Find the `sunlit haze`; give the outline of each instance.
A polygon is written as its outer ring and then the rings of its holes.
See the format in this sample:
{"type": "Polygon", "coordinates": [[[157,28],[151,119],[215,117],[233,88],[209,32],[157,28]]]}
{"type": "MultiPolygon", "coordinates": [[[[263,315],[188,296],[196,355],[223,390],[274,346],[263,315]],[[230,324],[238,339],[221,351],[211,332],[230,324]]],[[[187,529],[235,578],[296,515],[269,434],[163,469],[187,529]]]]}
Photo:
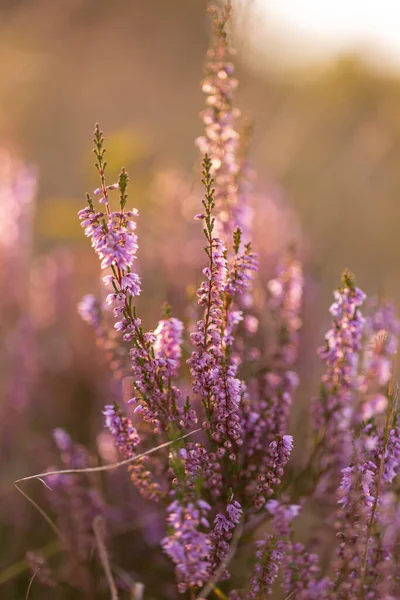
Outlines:
{"type": "MultiPolygon", "coordinates": [[[[309,60],[316,61],[324,60],[335,54],[346,52],[355,52],[363,56],[366,60],[378,63],[380,68],[400,69],[400,3],[395,0],[323,0],[253,0],[247,5],[252,14],[254,50],[264,56],[266,51],[268,56],[278,63],[303,63],[309,60]]],[[[237,1],[244,6],[243,0],[237,1]]]]}

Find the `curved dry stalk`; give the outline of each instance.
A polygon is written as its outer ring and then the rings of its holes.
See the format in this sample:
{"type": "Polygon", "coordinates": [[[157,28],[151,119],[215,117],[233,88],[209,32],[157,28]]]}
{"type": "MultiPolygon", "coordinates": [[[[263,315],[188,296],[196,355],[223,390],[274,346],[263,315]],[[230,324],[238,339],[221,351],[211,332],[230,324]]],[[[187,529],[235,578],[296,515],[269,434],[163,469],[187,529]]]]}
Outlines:
{"type": "Polygon", "coordinates": [[[38,478],[47,487],[51,489],[43,480],[43,478],[54,475],[101,472],[106,471],[113,470],[136,461],[143,457],[153,453],[160,449],[167,447],[202,430],[202,428],[198,428],[171,441],[166,442],[142,453],[121,461],[107,465],[103,465],[95,467],[91,467],[79,469],[67,469],[54,471],[50,471],[37,474],[21,478],[14,481],[14,486],[21,491],[16,484],[38,478]]]}
{"type": "Polygon", "coordinates": [[[33,583],[34,579],[36,575],[40,570],[39,567],[33,574],[30,579],[26,594],[25,599],[25,600],[29,600],[28,599],[30,592],[31,587],[33,583]]]}
{"type": "Polygon", "coordinates": [[[93,523],[93,529],[95,536],[99,554],[100,560],[102,564],[106,577],[110,591],[111,595],[111,600],[118,600],[118,591],[113,577],[110,563],[107,551],[104,540],[105,528],[105,523],[103,518],[99,515],[94,518],[93,523]]]}
{"type": "MultiPolygon", "coordinates": [[[[26,498],[43,517],[47,522],[59,538],[62,540],[63,536],[60,530],[54,522],[42,508],[27,494],[18,486],[18,480],[14,482],[14,485],[19,492],[26,498]]],[[[39,476],[39,480],[43,482],[39,476]]],[[[46,483],[46,487],[48,487],[46,483]]]]}

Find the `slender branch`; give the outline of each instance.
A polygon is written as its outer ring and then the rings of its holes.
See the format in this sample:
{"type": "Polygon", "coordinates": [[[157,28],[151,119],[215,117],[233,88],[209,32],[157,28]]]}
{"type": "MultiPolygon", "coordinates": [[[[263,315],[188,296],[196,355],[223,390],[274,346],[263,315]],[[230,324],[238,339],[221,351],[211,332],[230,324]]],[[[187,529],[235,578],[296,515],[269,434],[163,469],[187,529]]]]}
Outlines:
{"type": "Polygon", "coordinates": [[[93,532],[94,530],[97,545],[100,559],[104,569],[108,584],[111,594],[111,600],[118,600],[118,593],[114,578],[113,577],[109,559],[107,551],[104,540],[104,519],[98,514],[93,521],[93,532]]]}
{"type": "Polygon", "coordinates": [[[29,600],[28,599],[30,593],[30,590],[36,575],[40,570],[40,568],[38,568],[33,574],[30,579],[26,594],[25,599],[25,600],[29,600]]]}
{"type": "Polygon", "coordinates": [[[171,441],[166,442],[144,452],[118,462],[107,465],[103,465],[96,467],[91,467],[80,469],[67,469],[54,471],[50,471],[37,474],[21,478],[14,481],[14,486],[18,488],[21,493],[25,496],[27,495],[19,488],[17,484],[28,480],[37,479],[41,480],[42,478],[54,475],[82,473],[89,473],[113,470],[125,465],[136,461],[143,457],[153,453],[161,449],[169,446],[202,430],[200,427],[171,441]]]}

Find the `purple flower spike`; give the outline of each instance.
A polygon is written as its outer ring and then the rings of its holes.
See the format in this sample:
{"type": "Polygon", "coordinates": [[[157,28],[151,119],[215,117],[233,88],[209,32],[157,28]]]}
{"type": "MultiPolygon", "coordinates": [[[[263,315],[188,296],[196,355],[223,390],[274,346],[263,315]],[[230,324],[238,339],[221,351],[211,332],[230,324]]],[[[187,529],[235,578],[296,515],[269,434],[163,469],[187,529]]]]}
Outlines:
{"type": "Polygon", "coordinates": [[[272,595],[272,586],[278,575],[281,562],[283,557],[284,545],[282,542],[277,542],[272,535],[266,534],[263,539],[256,542],[257,549],[256,554],[256,563],[254,568],[253,575],[250,580],[251,590],[245,595],[245,600],[257,600],[272,595]]]}
{"type": "Polygon", "coordinates": [[[321,469],[325,474],[319,482],[318,493],[331,495],[333,490],[337,487],[341,469],[349,463],[351,454],[351,430],[354,414],[354,402],[358,389],[358,372],[365,319],[361,316],[360,308],[364,301],[365,295],[360,289],[355,286],[354,277],[349,273],[345,271],[342,281],[342,286],[335,293],[335,301],[332,305],[330,311],[334,318],[334,322],[332,327],[325,336],[326,344],[319,351],[320,356],[326,364],[327,370],[322,379],[323,389],[323,397],[315,405],[316,423],[324,432],[323,455],[321,461],[321,469]]]}
{"type": "MultiPolygon", "coordinates": [[[[137,447],[140,442],[139,436],[131,421],[121,413],[120,408],[116,405],[106,405],[103,413],[105,417],[105,424],[114,438],[114,443],[125,459],[133,458],[137,453],[137,447]]],[[[149,458],[145,456],[133,461],[129,466],[129,471],[133,482],[140,492],[145,498],[157,501],[161,495],[161,490],[159,485],[154,481],[150,472],[146,468],[146,461],[149,458]]]]}
{"type": "Polygon", "coordinates": [[[171,528],[171,534],[164,538],[161,543],[165,552],[175,564],[179,592],[184,593],[187,589],[203,586],[210,576],[210,555],[212,544],[210,535],[206,532],[209,527],[208,516],[211,508],[205,501],[200,501],[183,506],[175,499],[167,509],[168,513],[167,521],[171,528]]]}

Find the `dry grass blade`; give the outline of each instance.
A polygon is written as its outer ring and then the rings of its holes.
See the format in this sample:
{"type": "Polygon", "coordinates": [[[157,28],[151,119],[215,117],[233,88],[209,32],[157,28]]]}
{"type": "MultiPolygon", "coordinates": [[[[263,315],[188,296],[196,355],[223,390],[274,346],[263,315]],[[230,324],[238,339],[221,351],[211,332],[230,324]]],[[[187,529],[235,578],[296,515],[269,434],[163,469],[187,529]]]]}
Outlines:
{"type": "MultiPolygon", "coordinates": [[[[21,478],[14,481],[14,485],[21,491],[16,484],[26,481],[37,479],[41,480],[46,477],[55,475],[100,472],[113,470],[136,461],[143,457],[153,453],[159,450],[172,445],[177,442],[190,436],[202,430],[203,429],[199,428],[170,441],[166,442],[142,453],[121,461],[107,465],[103,465],[96,467],[91,467],[80,469],[67,469],[54,471],[50,471],[37,474],[21,478]]],[[[43,480],[42,483],[46,483],[43,480]]],[[[47,487],[50,487],[46,484],[47,487]]]]}
{"type": "MultiPolygon", "coordinates": [[[[55,471],[51,471],[37,474],[18,479],[14,481],[14,485],[19,492],[26,498],[43,517],[61,540],[63,539],[63,535],[57,526],[42,508],[27,494],[20,488],[18,484],[30,480],[36,479],[42,482],[47,488],[51,489],[44,480],[45,477],[64,474],[89,473],[113,470],[136,461],[145,456],[153,453],[160,449],[167,447],[202,430],[199,428],[181,436],[176,439],[159,445],[151,449],[127,459],[112,464],[95,467],[90,467],[82,469],[68,469],[55,471]]],[[[117,600],[119,596],[112,596],[113,600],[117,600]]]]}
{"type": "Polygon", "coordinates": [[[122,569],[117,565],[113,565],[113,570],[124,583],[126,584],[130,591],[130,600],[142,600],[144,592],[145,587],[143,583],[137,582],[133,579],[131,575],[122,569]]]}
{"type": "Polygon", "coordinates": [[[14,485],[19,492],[26,498],[43,517],[47,522],[59,538],[62,539],[63,537],[61,532],[57,526],[54,522],[42,508],[27,494],[18,486],[18,481],[14,481],[14,485]]]}
{"type": "Polygon", "coordinates": [[[41,569],[37,569],[33,574],[30,579],[26,594],[25,599],[26,600],[28,600],[32,584],[33,584],[34,579],[36,575],[40,570],[41,569]]]}
{"type": "Polygon", "coordinates": [[[118,600],[118,593],[116,585],[113,577],[109,559],[107,551],[104,540],[105,530],[105,524],[104,519],[100,516],[96,516],[93,522],[93,528],[95,535],[97,545],[100,559],[105,572],[108,584],[111,594],[111,600],[118,600]]]}

